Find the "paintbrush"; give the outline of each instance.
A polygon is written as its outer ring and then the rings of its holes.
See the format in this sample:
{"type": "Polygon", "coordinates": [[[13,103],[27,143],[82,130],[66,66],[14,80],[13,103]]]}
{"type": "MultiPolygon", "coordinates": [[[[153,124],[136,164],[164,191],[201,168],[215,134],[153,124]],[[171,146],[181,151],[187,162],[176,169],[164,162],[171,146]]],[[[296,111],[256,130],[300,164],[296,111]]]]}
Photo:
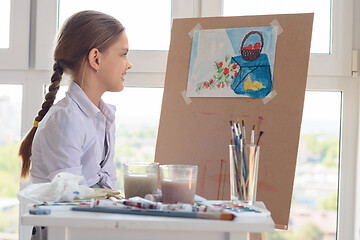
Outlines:
{"type": "Polygon", "coordinates": [[[115,207],[97,207],[93,208],[85,207],[73,207],[72,210],[75,211],[98,212],[108,213],[129,214],[138,215],[161,216],[172,217],[195,218],[209,219],[218,220],[225,220],[232,221],[235,217],[234,213],[224,212],[197,212],[175,211],[169,210],[163,211],[165,210],[143,209],[126,209],[115,207]]]}
{"type": "Polygon", "coordinates": [[[230,124],[232,133],[232,137],[235,141],[236,137],[236,133],[235,129],[233,125],[233,121],[231,120],[230,119],[230,124]]]}
{"type": "MultiPolygon", "coordinates": [[[[230,121],[230,125],[232,130],[232,134],[234,141],[235,145],[234,143],[233,153],[234,159],[233,159],[235,171],[235,178],[236,188],[238,195],[241,194],[241,186],[243,185],[242,182],[241,172],[243,171],[243,166],[242,168],[240,153],[241,144],[241,140],[240,127],[238,130],[236,125],[231,119],[230,121]]],[[[233,144],[233,142],[231,139],[231,144],[233,144]]]]}
{"type": "Polygon", "coordinates": [[[236,124],[237,130],[238,128],[239,136],[241,133],[241,129],[240,124],[238,121],[236,124]]]}
{"type": "Polygon", "coordinates": [[[239,155],[241,156],[242,170],[243,174],[242,174],[244,178],[244,182],[245,180],[246,182],[247,176],[246,170],[247,168],[245,160],[245,136],[243,135],[245,132],[245,126],[243,126],[243,130],[241,136],[240,134],[240,138],[239,155]]]}
{"type": "Polygon", "coordinates": [[[255,141],[255,124],[253,124],[253,126],[251,134],[251,144],[254,145],[255,141]]]}
{"type": "Polygon", "coordinates": [[[246,139],[245,126],[243,118],[242,121],[242,133],[243,143],[245,146],[246,142],[245,144],[246,139]]]}
{"type": "Polygon", "coordinates": [[[262,131],[260,131],[258,139],[256,145],[258,146],[259,145],[260,139],[264,132],[262,131]]]}
{"type": "Polygon", "coordinates": [[[196,218],[210,219],[219,220],[226,220],[230,221],[234,219],[235,217],[236,216],[232,213],[226,212],[197,212],[196,214],[196,218]]]}
{"type": "MultiPolygon", "coordinates": [[[[233,149],[232,147],[232,154],[234,157],[233,161],[234,165],[235,177],[236,189],[238,194],[240,193],[241,181],[240,183],[239,171],[238,167],[239,167],[238,161],[239,157],[236,149],[237,147],[235,144],[233,149]]],[[[231,145],[233,145],[233,140],[231,140],[231,145]]]]}

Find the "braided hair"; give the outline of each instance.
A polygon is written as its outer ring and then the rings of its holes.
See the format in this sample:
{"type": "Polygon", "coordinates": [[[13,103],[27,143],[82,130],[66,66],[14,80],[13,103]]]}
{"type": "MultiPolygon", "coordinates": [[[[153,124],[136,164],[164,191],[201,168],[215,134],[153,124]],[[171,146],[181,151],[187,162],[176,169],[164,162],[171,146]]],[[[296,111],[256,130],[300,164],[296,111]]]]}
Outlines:
{"type": "Polygon", "coordinates": [[[63,26],[58,36],[57,43],[54,53],[54,58],[55,62],[53,66],[53,73],[51,79],[51,83],[40,110],[35,118],[33,126],[23,140],[19,149],[19,155],[22,159],[21,178],[26,179],[29,173],[31,163],[30,159],[32,152],[32,144],[38,125],[55,101],[57,93],[59,89],[64,71],[70,73],[74,79],[83,79],[84,68],[88,55],[92,48],[97,48],[100,52],[106,50],[124,30],[123,25],[116,19],[106,14],[95,11],[81,11],[69,17],[63,26]]]}

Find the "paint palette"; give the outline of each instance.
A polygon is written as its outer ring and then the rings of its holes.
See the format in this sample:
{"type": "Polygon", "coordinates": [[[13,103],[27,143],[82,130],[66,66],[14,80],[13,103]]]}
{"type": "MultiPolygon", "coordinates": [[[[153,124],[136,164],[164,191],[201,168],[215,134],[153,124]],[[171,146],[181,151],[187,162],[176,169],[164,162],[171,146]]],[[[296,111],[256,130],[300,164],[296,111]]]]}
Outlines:
{"type": "Polygon", "coordinates": [[[206,206],[209,208],[220,209],[218,210],[226,211],[234,213],[239,216],[239,215],[244,216],[244,215],[248,216],[271,216],[270,211],[269,211],[264,207],[263,207],[256,205],[248,205],[240,201],[239,202],[225,201],[204,201],[198,203],[197,202],[198,206],[206,206]]]}

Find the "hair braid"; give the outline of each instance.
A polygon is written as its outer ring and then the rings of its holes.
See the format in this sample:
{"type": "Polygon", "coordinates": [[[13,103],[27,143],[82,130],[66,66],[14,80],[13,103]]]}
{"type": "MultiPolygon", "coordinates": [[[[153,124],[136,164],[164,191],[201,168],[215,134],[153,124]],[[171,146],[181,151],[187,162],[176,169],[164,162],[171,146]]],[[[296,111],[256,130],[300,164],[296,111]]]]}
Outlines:
{"type": "MultiPolygon", "coordinates": [[[[63,72],[63,68],[59,62],[55,62],[53,66],[53,74],[51,78],[51,84],[49,87],[49,92],[45,96],[45,100],[40,111],[39,111],[37,116],[35,117],[35,121],[40,122],[53,104],[56,98],[56,95],[60,87],[60,83],[62,78],[63,72]]],[[[32,152],[32,145],[33,139],[37,129],[38,128],[34,126],[29,132],[21,143],[19,151],[19,155],[22,159],[21,178],[27,178],[29,171],[31,162],[30,159],[32,152]]]]}

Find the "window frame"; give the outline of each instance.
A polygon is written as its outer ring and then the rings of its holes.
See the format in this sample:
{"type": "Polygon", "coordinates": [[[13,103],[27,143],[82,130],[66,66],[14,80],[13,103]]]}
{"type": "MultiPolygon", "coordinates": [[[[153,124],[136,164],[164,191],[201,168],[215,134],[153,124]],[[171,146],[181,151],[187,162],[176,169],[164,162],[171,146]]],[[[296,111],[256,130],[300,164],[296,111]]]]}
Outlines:
{"type": "Polygon", "coordinates": [[[10,5],[10,25],[9,32],[9,48],[5,49],[0,49],[0,70],[10,70],[14,69],[19,70],[26,70],[29,66],[28,62],[29,54],[29,40],[30,24],[29,26],[30,18],[30,0],[11,0],[10,5]]]}
{"type": "Polygon", "coordinates": [[[353,0],[332,0],[332,20],[331,24],[332,28],[331,35],[331,54],[310,54],[309,72],[309,76],[351,76],[352,72],[351,72],[353,32],[353,0]]]}
{"type": "MultiPolygon", "coordinates": [[[[333,36],[332,41],[333,51],[330,55],[310,54],[309,75],[306,90],[341,91],[343,99],[343,107],[341,127],[341,152],[339,170],[340,185],[339,190],[338,239],[353,239],[360,240],[359,232],[360,226],[360,204],[356,204],[360,199],[360,184],[356,185],[360,180],[360,169],[359,158],[357,149],[360,145],[358,141],[359,121],[359,78],[351,78],[351,49],[353,45],[353,30],[360,26],[353,19],[353,12],[354,0],[333,0],[333,36]],[[339,67],[336,63],[342,63],[339,67]]],[[[11,7],[10,47],[14,52],[0,50],[0,84],[23,84],[23,99],[21,133],[23,137],[31,127],[33,120],[43,101],[43,87],[50,82],[53,61],[52,56],[53,45],[56,32],[57,18],[57,0],[12,0],[11,7]]],[[[129,59],[135,67],[127,75],[126,86],[143,87],[163,87],[166,69],[167,51],[132,51],[129,55],[129,59]]],[[[172,0],[172,19],[179,18],[196,17],[221,16],[223,0],[172,0]]],[[[22,227],[20,231],[20,239],[28,239],[27,229],[22,227]]]]}
{"type": "Polygon", "coordinates": [[[358,148],[358,135],[353,133],[358,133],[359,117],[359,83],[358,79],[350,77],[332,77],[325,76],[323,77],[308,77],[307,86],[307,90],[324,91],[338,91],[342,92],[342,108],[340,132],[340,148],[339,171],[338,196],[338,208],[337,231],[337,239],[355,239],[356,233],[356,229],[359,229],[359,225],[355,223],[357,217],[354,210],[358,207],[357,201],[355,201],[355,189],[357,188],[355,179],[356,177],[356,168],[358,164],[357,150],[358,148]],[[356,159],[356,161],[352,161],[352,159],[356,159]]]}

